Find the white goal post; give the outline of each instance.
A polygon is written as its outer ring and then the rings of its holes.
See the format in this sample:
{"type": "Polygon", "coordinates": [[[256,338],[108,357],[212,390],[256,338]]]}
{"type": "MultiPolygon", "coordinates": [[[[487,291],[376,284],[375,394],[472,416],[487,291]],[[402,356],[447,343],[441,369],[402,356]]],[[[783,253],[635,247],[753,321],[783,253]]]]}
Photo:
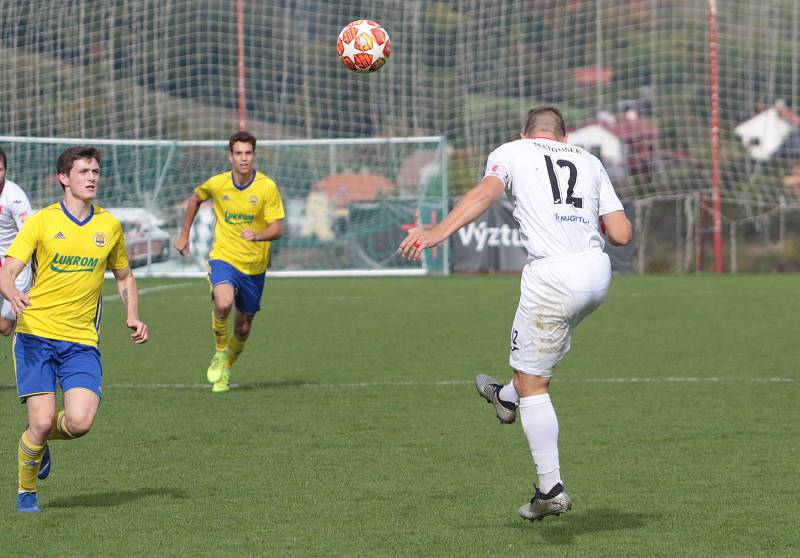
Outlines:
{"type": "MultiPolygon", "coordinates": [[[[286,212],[284,236],[274,243],[269,276],[386,276],[449,273],[449,245],[428,252],[423,262],[408,262],[396,250],[409,227],[440,222],[448,210],[448,150],[445,136],[421,136],[415,137],[324,139],[258,140],[256,168],[277,181],[286,212]]],[[[8,176],[26,191],[35,210],[62,197],[55,174],[55,160],[68,146],[96,146],[102,151],[102,176],[97,203],[115,214],[123,224],[130,261],[140,276],[165,277],[201,276],[206,273],[206,261],[213,239],[214,216],[209,202],[203,204],[193,226],[190,242],[192,256],[184,259],[172,247],[183,217],[184,205],[195,187],[211,176],[230,169],[227,140],[126,140],[87,138],[52,138],[0,136],[0,144],[8,156],[8,176]]]]}

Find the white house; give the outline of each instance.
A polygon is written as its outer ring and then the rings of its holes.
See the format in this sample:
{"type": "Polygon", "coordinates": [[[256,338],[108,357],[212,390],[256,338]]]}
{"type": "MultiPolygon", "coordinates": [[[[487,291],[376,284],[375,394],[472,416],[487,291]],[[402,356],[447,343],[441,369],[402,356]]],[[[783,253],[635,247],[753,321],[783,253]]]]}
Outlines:
{"type": "Polygon", "coordinates": [[[768,160],[781,146],[795,127],[783,117],[775,107],[770,107],[740,124],[733,130],[741,138],[745,147],[753,159],[760,161],[768,160]]]}
{"type": "Polygon", "coordinates": [[[637,111],[629,110],[624,113],[615,115],[605,112],[598,113],[596,120],[587,122],[584,126],[568,132],[568,142],[586,149],[598,156],[602,161],[612,179],[652,172],[659,156],[659,130],[650,120],[639,118],[637,111]]]}
{"type": "Polygon", "coordinates": [[[606,164],[613,165],[622,165],[624,162],[624,146],[622,140],[604,125],[599,123],[593,123],[569,132],[568,137],[568,143],[576,145],[584,148],[600,157],[606,164]]]}

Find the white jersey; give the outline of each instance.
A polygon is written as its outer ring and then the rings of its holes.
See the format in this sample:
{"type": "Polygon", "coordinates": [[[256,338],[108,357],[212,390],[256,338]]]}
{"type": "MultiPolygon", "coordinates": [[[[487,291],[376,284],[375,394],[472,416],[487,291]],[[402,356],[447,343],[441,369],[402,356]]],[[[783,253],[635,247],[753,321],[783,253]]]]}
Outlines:
{"type": "Polygon", "coordinates": [[[16,237],[18,232],[32,212],[30,203],[24,191],[14,182],[6,179],[0,198],[0,255],[4,260],[6,252],[16,237]]]}
{"type": "Polygon", "coordinates": [[[591,251],[601,251],[606,243],[599,230],[599,216],[623,209],[604,168],[599,160],[583,148],[548,139],[537,138],[518,140],[501,145],[489,155],[485,175],[500,178],[514,207],[513,215],[520,226],[520,237],[530,260],[574,255],[591,251]]]}
{"type": "MultiPolygon", "coordinates": [[[[14,182],[6,179],[0,198],[0,262],[4,264],[6,252],[16,237],[19,231],[32,212],[30,203],[24,191],[14,182]]],[[[28,292],[32,285],[32,275],[30,263],[23,268],[15,282],[18,289],[23,292],[28,292]]],[[[10,302],[0,297],[0,316],[12,321],[16,319],[12,311],[10,302]]]]}

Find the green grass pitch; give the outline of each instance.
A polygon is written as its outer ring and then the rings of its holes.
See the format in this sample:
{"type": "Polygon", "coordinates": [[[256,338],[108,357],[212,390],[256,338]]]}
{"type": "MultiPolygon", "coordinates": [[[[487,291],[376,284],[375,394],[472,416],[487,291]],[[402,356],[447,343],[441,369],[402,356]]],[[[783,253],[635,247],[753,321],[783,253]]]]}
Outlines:
{"type": "Polygon", "coordinates": [[[16,442],[26,422],[23,409],[16,403],[10,342],[2,342],[0,487],[0,554],[7,556],[665,556],[800,556],[800,373],[800,276],[615,277],[608,300],[575,331],[572,351],[558,368],[551,392],[559,419],[562,474],[576,503],[571,513],[532,524],[519,519],[515,510],[531,497],[534,467],[519,424],[501,426],[471,384],[479,371],[507,378],[507,341],[518,294],[518,276],[380,279],[270,279],[247,347],[233,371],[231,393],[214,395],[205,383],[205,370],[212,353],[208,288],[203,280],[141,280],[141,314],[151,327],[151,342],[138,348],[128,341],[119,300],[107,299],[103,327],[105,398],[93,431],[82,440],[53,443],[53,473],[40,487],[41,515],[15,512],[16,442]]]}

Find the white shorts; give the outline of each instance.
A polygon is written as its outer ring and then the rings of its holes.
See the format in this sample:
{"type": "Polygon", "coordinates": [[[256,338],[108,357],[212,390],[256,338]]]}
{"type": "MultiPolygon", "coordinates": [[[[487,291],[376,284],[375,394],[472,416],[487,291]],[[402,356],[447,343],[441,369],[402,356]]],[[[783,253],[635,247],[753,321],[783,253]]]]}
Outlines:
{"type": "MultiPolygon", "coordinates": [[[[29,291],[32,285],[32,274],[30,265],[27,265],[20,273],[16,279],[15,283],[18,290],[25,293],[29,291]]],[[[11,303],[0,295],[0,301],[2,301],[2,307],[0,310],[0,316],[11,321],[16,321],[16,317],[11,310],[11,303]]]]}
{"type": "Polygon", "coordinates": [[[522,373],[551,378],[556,366],[570,349],[572,331],[577,324],[602,303],[608,292],[611,277],[610,260],[604,252],[593,251],[564,258],[552,258],[528,263],[523,270],[521,281],[521,296],[512,329],[509,363],[512,368],[522,373]]]}

